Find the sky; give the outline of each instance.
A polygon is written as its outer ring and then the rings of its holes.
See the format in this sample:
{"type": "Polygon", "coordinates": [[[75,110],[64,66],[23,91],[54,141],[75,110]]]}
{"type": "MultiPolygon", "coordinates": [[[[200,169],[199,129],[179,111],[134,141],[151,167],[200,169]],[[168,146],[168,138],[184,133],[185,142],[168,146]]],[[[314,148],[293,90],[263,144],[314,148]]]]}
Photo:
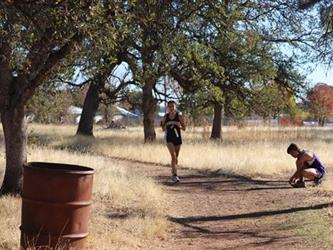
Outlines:
{"type": "Polygon", "coordinates": [[[311,85],[312,86],[313,86],[317,83],[325,83],[330,85],[333,86],[333,66],[329,69],[327,69],[327,67],[322,65],[318,65],[313,72],[308,75],[307,78],[307,79],[311,85]]]}

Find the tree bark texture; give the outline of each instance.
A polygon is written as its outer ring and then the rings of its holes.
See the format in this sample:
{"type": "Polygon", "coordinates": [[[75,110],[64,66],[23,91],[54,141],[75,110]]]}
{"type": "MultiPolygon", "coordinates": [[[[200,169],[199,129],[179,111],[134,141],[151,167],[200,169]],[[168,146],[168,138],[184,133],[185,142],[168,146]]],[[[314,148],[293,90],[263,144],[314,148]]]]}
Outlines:
{"type": "Polygon", "coordinates": [[[215,103],[214,106],[214,114],[212,130],[211,135],[211,139],[213,139],[217,140],[217,139],[221,140],[222,138],[222,105],[218,103],[215,103]]]}
{"type": "Polygon", "coordinates": [[[1,119],[4,133],[5,143],[6,166],[5,171],[4,179],[1,188],[1,194],[17,194],[21,192],[22,188],[22,181],[23,165],[27,162],[26,141],[27,143],[26,134],[26,123],[24,111],[24,104],[19,104],[15,108],[7,110],[3,110],[1,113],[1,119]]]}
{"type": "Polygon", "coordinates": [[[155,111],[156,111],[157,104],[157,100],[154,98],[153,93],[153,88],[155,83],[156,82],[152,81],[150,82],[146,82],[145,86],[143,87],[142,108],[143,112],[144,140],[146,142],[154,142],[156,139],[156,134],[154,126],[155,111]]]}
{"type": "Polygon", "coordinates": [[[89,136],[93,136],[93,128],[94,118],[100,103],[99,97],[100,83],[96,83],[94,82],[90,84],[87,94],[85,98],[83,107],[78,127],[76,134],[79,135],[89,136]]]}

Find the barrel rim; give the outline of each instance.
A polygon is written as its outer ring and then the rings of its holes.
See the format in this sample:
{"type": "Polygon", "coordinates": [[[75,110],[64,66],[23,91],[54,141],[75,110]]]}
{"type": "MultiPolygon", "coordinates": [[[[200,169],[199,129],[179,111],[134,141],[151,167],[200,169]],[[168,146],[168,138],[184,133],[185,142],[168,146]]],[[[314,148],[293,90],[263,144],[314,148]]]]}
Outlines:
{"type": "Polygon", "coordinates": [[[24,164],[24,169],[43,171],[59,173],[78,174],[90,175],[88,174],[94,174],[95,170],[92,168],[80,165],[64,163],[44,162],[34,161],[32,162],[28,162],[24,164]]]}

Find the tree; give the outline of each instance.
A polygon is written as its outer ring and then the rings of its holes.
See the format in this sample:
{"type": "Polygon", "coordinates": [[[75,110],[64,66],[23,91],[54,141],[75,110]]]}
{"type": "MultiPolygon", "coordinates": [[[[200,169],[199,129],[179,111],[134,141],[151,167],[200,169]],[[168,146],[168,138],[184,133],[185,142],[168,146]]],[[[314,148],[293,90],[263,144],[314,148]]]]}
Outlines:
{"type": "Polygon", "coordinates": [[[195,126],[200,123],[206,118],[204,117],[212,114],[212,108],[211,110],[212,104],[210,98],[207,98],[207,96],[214,96],[217,94],[213,92],[215,91],[219,91],[218,89],[214,88],[215,87],[211,85],[207,85],[198,90],[192,92],[188,91],[184,91],[180,98],[180,105],[179,109],[181,110],[188,115],[188,117],[191,123],[195,126]]]}
{"type": "Polygon", "coordinates": [[[290,94],[286,92],[281,90],[276,82],[272,81],[259,88],[253,91],[252,109],[266,121],[272,118],[278,118],[281,113],[286,109],[290,95],[290,94]]]}
{"type": "Polygon", "coordinates": [[[124,106],[128,108],[129,111],[136,113],[142,113],[142,92],[138,90],[134,89],[130,91],[129,91],[123,101],[124,106]]]}
{"type": "Polygon", "coordinates": [[[250,93],[248,86],[250,86],[255,82],[261,82],[266,79],[271,79],[275,73],[272,61],[271,47],[263,42],[258,31],[251,26],[250,21],[247,16],[247,3],[234,2],[228,1],[205,1],[205,7],[198,11],[196,19],[193,23],[187,24],[186,36],[190,45],[186,49],[190,52],[190,56],[181,51],[178,59],[182,64],[176,63],[175,68],[172,73],[176,80],[180,81],[186,91],[189,85],[197,85],[199,90],[204,86],[211,83],[218,91],[213,92],[216,94],[206,96],[214,109],[214,114],[211,139],[221,139],[221,126],[222,110],[232,106],[238,109],[244,105],[237,105],[241,103],[246,103],[250,93]],[[178,74],[188,77],[188,85],[178,74]]]}
{"type": "Polygon", "coordinates": [[[94,31],[91,36],[86,38],[80,52],[81,56],[79,60],[79,64],[82,69],[82,73],[89,80],[85,81],[90,84],[85,99],[76,135],[93,136],[93,127],[94,117],[101,101],[105,103],[112,103],[117,102],[125,91],[125,89],[132,81],[127,79],[128,74],[125,74],[122,79],[114,74],[118,67],[126,57],[130,41],[129,38],[128,24],[124,21],[126,17],[123,13],[123,6],[121,1],[117,2],[111,1],[102,1],[95,10],[94,19],[89,24],[89,29],[94,31]]]}
{"type": "Polygon", "coordinates": [[[108,64],[106,67],[108,68],[101,69],[92,77],[85,97],[81,116],[76,134],[86,136],[93,136],[93,129],[94,117],[98,109],[99,105],[102,101],[106,104],[114,103],[121,100],[124,91],[126,86],[128,86],[131,81],[127,81],[125,78],[120,80],[116,85],[111,73],[116,67],[116,63],[113,64],[108,64]]]}
{"type": "Polygon", "coordinates": [[[33,97],[28,101],[26,108],[27,111],[32,112],[35,116],[34,121],[42,123],[60,123],[64,122],[69,108],[72,104],[73,100],[72,99],[72,95],[69,89],[61,88],[52,84],[48,85],[44,85],[40,86],[33,97]]]}
{"type": "Polygon", "coordinates": [[[314,49],[317,53],[317,59],[321,63],[326,63],[330,66],[333,60],[332,54],[333,48],[333,6],[332,1],[322,0],[298,0],[298,8],[307,12],[309,15],[316,16],[320,19],[316,21],[318,26],[319,23],[318,33],[317,31],[317,37],[316,48],[314,49]]]}
{"type": "Polygon", "coordinates": [[[330,86],[326,84],[320,83],[322,84],[317,84],[314,88],[309,91],[308,95],[308,99],[309,103],[308,104],[310,111],[318,121],[319,126],[324,126],[326,120],[329,116],[333,114],[333,88],[330,86]]]}
{"type": "Polygon", "coordinates": [[[142,103],[144,134],[144,138],[145,142],[150,142],[155,141],[156,137],[154,126],[154,118],[157,107],[157,101],[153,93],[157,82],[165,73],[165,67],[168,55],[165,51],[169,43],[173,38],[172,33],[170,29],[174,28],[173,23],[174,16],[170,11],[173,2],[161,0],[159,1],[126,1],[124,8],[128,10],[128,21],[132,35],[131,39],[132,43],[130,53],[126,62],[130,65],[135,81],[137,81],[142,89],[142,103]]]}
{"type": "MultiPolygon", "coordinates": [[[[293,125],[302,125],[304,120],[307,118],[308,114],[309,113],[304,112],[302,105],[302,103],[298,103],[296,102],[296,98],[295,96],[291,96],[288,101],[287,106],[287,107],[284,111],[284,117],[288,123],[290,123],[293,125]]],[[[281,125],[281,121],[280,119],[280,123],[281,125]]]]}
{"type": "MultiPolygon", "coordinates": [[[[239,25],[229,26],[237,28],[231,29],[223,29],[229,31],[227,38],[235,36],[234,42],[236,49],[232,46],[229,47],[224,44],[231,44],[222,39],[225,49],[231,55],[221,53],[221,64],[225,67],[224,75],[228,81],[220,82],[220,86],[225,96],[225,111],[228,112],[229,107],[236,106],[242,116],[247,113],[247,107],[252,109],[257,105],[252,105],[256,102],[262,103],[256,106],[269,112],[265,116],[273,114],[275,116],[283,110],[285,111],[289,106],[290,95],[295,95],[305,86],[304,77],[300,75],[296,69],[294,60],[301,60],[301,54],[299,51],[306,51],[306,48],[313,48],[315,39],[313,32],[317,26],[313,27],[309,25],[311,20],[302,28],[296,20],[300,21],[305,17],[303,13],[293,6],[294,3],[283,1],[260,1],[252,2],[248,1],[245,5],[240,4],[238,7],[230,8],[233,12],[236,9],[239,13],[234,22],[239,25]],[[281,48],[287,46],[291,47],[294,53],[297,49],[300,56],[292,55],[293,60],[282,54],[281,48]],[[274,96],[279,98],[274,100],[274,96]],[[236,54],[236,58],[232,57],[236,54]]],[[[227,14],[230,10],[226,7],[227,14]]]]}
{"type": "Polygon", "coordinates": [[[330,2],[321,1],[321,2],[325,2],[320,6],[320,17],[322,30],[322,34],[318,41],[319,53],[319,57],[320,61],[326,62],[330,67],[332,65],[333,59],[332,53],[333,51],[333,4],[330,2]]]}
{"type": "Polygon", "coordinates": [[[125,1],[124,8],[127,12],[127,21],[131,24],[132,38],[133,43],[130,52],[126,61],[130,66],[135,80],[142,89],[142,108],[143,114],[144,136],[145,142],[150,142],[156,140],[156,135],[154,127],[154,117],[156,112],[158,100],[156,96],[156,86],[160,79],[168,75],[170,69],[170,65],[175,59],[175,50],[183,46],[182,32],[186,32],[186,25],[198,10],[205,7],[205,1],[172,1],[161,0],[157,1],[125,1]]]}
{"type": "Polygon", "coordinates": [[[26,103],[33,95],[38,86],[46,82],[64,58],[69,56],[74,47],[82,38],[84,34],[84,27],[83,23],[89,16],[89,8],[93,1],[14,1],[1,1],[0,6],[0,111],[5,140],[6,160],[6,167],[4,179],[1,189],[1,194],[14,193],[19,193],[21,189],[22,166],[26,161],[26,125],[24,112],[26,103]]]}

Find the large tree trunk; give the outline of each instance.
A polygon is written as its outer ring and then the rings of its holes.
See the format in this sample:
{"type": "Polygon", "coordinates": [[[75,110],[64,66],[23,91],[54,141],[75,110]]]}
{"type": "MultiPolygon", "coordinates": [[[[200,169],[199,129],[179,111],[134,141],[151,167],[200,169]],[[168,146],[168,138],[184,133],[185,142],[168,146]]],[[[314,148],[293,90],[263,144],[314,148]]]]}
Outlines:
{"type": "Polygon", "coordinates": [[[211,135],[211,139],[217,139],[221,140],[222,138],[222,105],[218,103],[217,103],[215,104],[214,105],[214,114],[212,130],[211,135]]]}
{"type": "Polygon", "coordinates": [[[91,83],[90,85],[84,101],[83,109],[81,115],[78,127],[76,134],[79,135],[89,136],[93,136],[93,128],[94,118],[100,103],[99,97],[99,93],[100,85],[96,83],[91,83]]]}
{"type": "Polygon", "coordinates": [[[153,81],[151,82],[146,82],[145,86],[143,88],[142,107],[143,113],[144,137],[144,141],[147,142],[152,142],[156,140],[156,135],[154,125],[154,120],[157,103],[157,101],[154,97],[152,92],[153,90],[154,83],[153,81]]]}
{"type": "Polygon", "coordinates": [[[23,164],[27,162],[26,143],[26,123],[24,111],[24,105],[20,104],[19,106],[13,109],[9,110],[4,110],[1,114],[1,118],[4,134],[5,141],[6,159],[6,167],[5,174],[1,189],[1,194],[17,194],[21,192],[22,188],[22,180],[23,164]]]}

